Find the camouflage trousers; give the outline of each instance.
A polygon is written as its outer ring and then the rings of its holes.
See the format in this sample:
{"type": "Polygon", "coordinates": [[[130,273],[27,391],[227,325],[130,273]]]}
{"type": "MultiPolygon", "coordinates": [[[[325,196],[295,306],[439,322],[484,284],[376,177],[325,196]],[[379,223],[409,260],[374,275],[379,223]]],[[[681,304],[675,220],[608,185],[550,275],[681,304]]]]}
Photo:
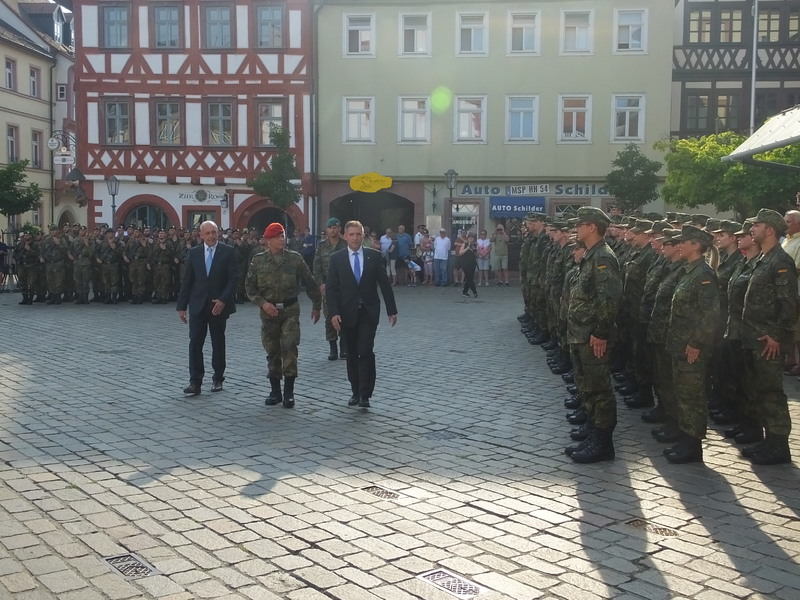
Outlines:
{"type": "Polygon", "coordinates": [[[88,294],[92,277],[92,269],[90,264],[82,265],[84,264],[75,264],[73,267],[73,275],[75,291],[80,294],[88,294]]]}
{"type": "Polygon", "coordinates": [[[17,271],[19,286],[23,294],[35,293],[37,290],[38,269],[34,266],[23,264],[17,264],[17,271]]]}
{"type": "Polygon", "coordinates": [[[701,350],[699,357],[694,363],[689,364],[683,351],[672,352],[672,372],[674,385],[675,403],[675,414],[678,426],[682,432],[696,438],[703,439],[706,435],[708,412],[708,402],[706,392],[706,380],[708,369],[708,350],[701,350]]]}
{"type": "Polygon", "coordinates": [[[747,408],[746,412],[753,414],[756,421],[765,428],[767,434],[782,436],[788,436],[791,431],[791,420],[788,408],[786,395],[783,388],[783,356],[768,360],[761,355],[761,350],[745,349],[743,359],[744,364],[743,379],[746,383],[747,408]]]}
{"type": "Polygon", "coordinates": [[[544,290],[536,283],[531,283],[531,300],[532,316],[538,325],[543,328],[547,326],[547,321],[546,302],[544,290]]]}
{"type": "Polygon", "coordinates": [[[297,377],[297,370],[298,348],[300,342],[299,303],[295,304],[285,309],[280,310],[278,316],[272,318],[261,310],[261,319],[262,323],[261,334],[262,345],[267,354],[268,377],[297,377]]]}
{"type": "Polygon", "coordinates": [[[322,305],[322,309],[324,317],[325,327],[325,339],[329,342],[338,340],[338,334],[335,329],[331,324],[329,312],[325,296],[323,294],[322,305]]]}
{"type": "Polygon", "coordinates": [[[101,265],[102,286],[105,293],[117,293],[119,284],[119,265],[116,263],[105,263],[101,265]]]}
{"type": "Polygon", "coordinates": [[[147,262],[144,260],[134,260],[129,265],[128,272],[131,285],[131,291],[133,295],[142,298],[145,296],[147,287],[147,262]]]}
{"type": "Polygon", "coordinates": [[[528,315],[532,316],[533,312],[531,296],[531,287],[525,278],[521,278],[521,290],[523,298],[524,308],[524,312],[528,315]]]}
{"type": "Polygon", "coordinates": [[[156,298],[166,300],[170,297],[171,277],[171,268],[170,264],[154,264],[152,268],[154,294],[156,298]]]}
{"type": "Polygon", "coordinates": [[[742,417],[756,419],[754,409],[747,401],[747,394],[745,390],[744,371],[744,353],[740,340],[731,340],[725,339],[712,358],[712,369],[715,364],[718,370],[715,379],[715,399],[721,408],[734,408],[742,417]]]}
{"type": "Polygon", "coordinates": [[[674,390],[674,384],[672,370],[672,355],[662,345],[654,344],[649,344],[651,355],[653,358],[653,384],[655,393],[658,396],[659,404],[673,421],[677,417],[674,390]]]}
{"type": "Polygon", "coordinates": [[[610,379],[609,359],[610,347],[606,349],[604,356],[597,358],[588,342],[579,344],[570,344],[570,351],[574,370],[575,382],[578,388],[581,400],[592,424],[599,429],[613,429],[617,422],[616,399],[611,386],[610,379]]]}
{"type": "Polygon", "coordinates": [[[631,324],[631,338],[632,344],[631,361],[632,371],[637,385],[641,387],[653,386],[653,356],[651,352],[651,345],[647,343],[647,324],[636,322],[631,324]]]}
{"type": "Polygon", "coordinates": [[[52,294],[59,294],[64,293],[65,270],[63,261],[56,263],[46,263],[46,272],[47,290],[52,294]]]}

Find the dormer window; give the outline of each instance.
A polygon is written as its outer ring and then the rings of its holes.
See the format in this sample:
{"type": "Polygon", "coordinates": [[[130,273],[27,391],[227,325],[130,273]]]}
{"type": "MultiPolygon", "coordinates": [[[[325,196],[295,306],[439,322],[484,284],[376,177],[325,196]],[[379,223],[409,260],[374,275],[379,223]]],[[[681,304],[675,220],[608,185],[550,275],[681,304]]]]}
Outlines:
{"type": "Polygon", "coordinates": [[[54,23],[53,28],[53,38],[57,43],[62,44],[63,42],[63,17],[59,10],[55,10],[53,16],[54,23]]]}

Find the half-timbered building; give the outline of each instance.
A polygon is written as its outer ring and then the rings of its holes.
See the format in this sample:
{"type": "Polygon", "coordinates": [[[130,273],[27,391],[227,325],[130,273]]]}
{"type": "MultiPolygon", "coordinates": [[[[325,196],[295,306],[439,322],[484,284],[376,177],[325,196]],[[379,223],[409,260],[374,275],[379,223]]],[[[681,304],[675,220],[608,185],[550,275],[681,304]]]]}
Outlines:
{"type": "Polygon", "coordinates": [[[85,0],[76,4],[76,83],[79,168],[87,179],[95,222],[163,227],[170,225],[192,227],[209,218],[226,227],[262,227],[271,222],[285,219],[290,228],[307,226],[313,210],[310,165],[311,80],[310,75],[311,18],[308,0],[113,0],[85,0]],[[269,135],[273,123],[288,129],[299,175],[298,202],[283,211],[253,192],[246,183],[259,171],[267,169],[274,152],[269,135]],[[113,174],[120,182],[118,194],[111,196],[105,182],[113,174]]]}

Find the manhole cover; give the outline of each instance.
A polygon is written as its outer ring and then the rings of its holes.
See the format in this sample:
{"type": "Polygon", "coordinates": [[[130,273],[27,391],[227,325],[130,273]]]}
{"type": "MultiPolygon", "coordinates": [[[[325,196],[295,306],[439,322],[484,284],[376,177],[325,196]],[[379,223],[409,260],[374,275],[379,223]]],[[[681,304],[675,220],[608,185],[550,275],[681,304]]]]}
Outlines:
{"type": "Polygon", "coordinates": [[[446,440],[463,438],[467,437],[465,435],[456,431],[448,430],[437,430],[435,431],[431,431],[424,434],[423,433],[423,437],[427,439],[438,440],[446,440]]]}
{"type": "Polygon", "coordinates": [[[665,527],[656,525],[645,520],[637,518],[627,521],[626,524],[633,527],[643,529],[648,532],[663,536],[674,537],[678,536],[678,532],[672,529],[665,527]]]}
{"type": "Polygon", "coordinates": [[[436,569],[417,576],[419,578],[430,583],[452,595],[464,599],[469,599],[481,593],[481,588],[476,584],[462,577],[444,569],[436,569]]]}
{"type": "Polygon", "coordinates": [[[365,491],[380,498],[389,499],[396,499],[400,497],[400,494],[390,490],[383,488],[379,486],[369,486],[361,489],[365,491]]]}
{"type": "Polygon", "coordinates": [[[151,565],[133,553],[104,558],[105,561],[116,571],[122,575],[125,579],[136,579],[151,576],[159,572],[151,565]]]}

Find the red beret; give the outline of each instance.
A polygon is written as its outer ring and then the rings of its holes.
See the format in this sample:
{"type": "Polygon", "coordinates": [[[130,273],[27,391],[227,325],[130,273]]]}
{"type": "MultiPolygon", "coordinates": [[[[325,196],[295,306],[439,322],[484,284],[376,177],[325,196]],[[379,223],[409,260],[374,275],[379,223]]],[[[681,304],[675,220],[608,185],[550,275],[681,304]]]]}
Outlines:
{"type": "Polygon", "coordinates": [[[272,223],[265,229],[263,237],[269,239],[277,237],[281,234],[285,234],[285,230],[283,226],[279,223],[272,223]]]}

